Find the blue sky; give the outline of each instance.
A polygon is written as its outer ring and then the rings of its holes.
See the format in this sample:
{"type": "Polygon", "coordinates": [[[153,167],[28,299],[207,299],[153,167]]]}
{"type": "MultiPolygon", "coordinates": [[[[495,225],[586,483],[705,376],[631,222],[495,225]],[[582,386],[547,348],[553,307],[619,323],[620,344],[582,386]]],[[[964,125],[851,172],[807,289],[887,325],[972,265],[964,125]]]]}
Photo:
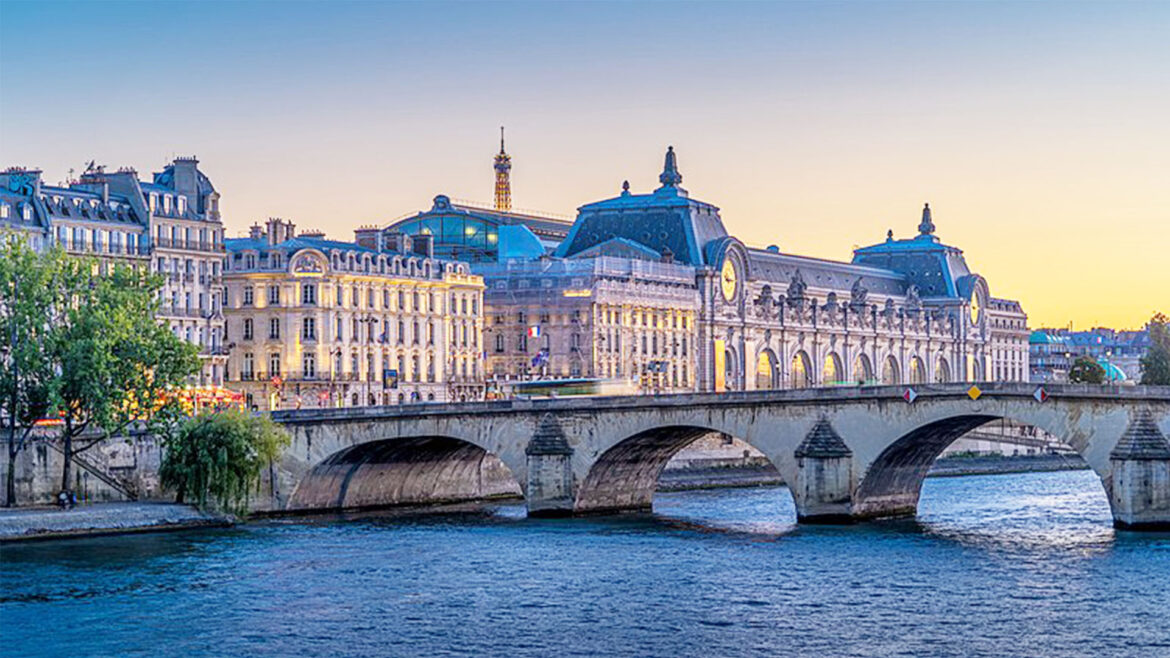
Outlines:
{"type": "Polygon", "coordinates": [[[666,144],[676,146],[686,188],[721,207],[728,228],[750,244],[778,244],[787,251],[847,260],[852,247],[914,230],[922,201],[932,201],[941,238],[964,248],[972,265],[991,280],[993,294],[1021,298],[1037,324],[1140,324],[1156,307],[1170,308],[1170,268],[1156,268],[1170,240],[1170,3],[464,3],[308,2],[26,3],[0,2],[0,164],[38,165],[53,182],[88,160],[151,172],[175,154],[196,154],[221,192],[230,234],[268,216],[283,216],[343,239],[358,224],[377,223],[429,205],[435,193],[488,202],[498,125],[508,125],[516,206],[572,215],[578,205],[616,194],[624,178],[638,191],[653,188],[666,144]],[[1105,267],[1086,269],[1074,256],[1086,252],[1105,267]]]}

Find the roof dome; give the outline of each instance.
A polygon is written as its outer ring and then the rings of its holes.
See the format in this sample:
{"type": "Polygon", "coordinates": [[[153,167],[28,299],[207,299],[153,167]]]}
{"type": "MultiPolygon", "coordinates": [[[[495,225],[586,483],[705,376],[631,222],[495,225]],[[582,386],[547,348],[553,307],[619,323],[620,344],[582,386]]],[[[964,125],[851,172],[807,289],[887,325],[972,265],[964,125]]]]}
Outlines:
{"type": "Polygon", "coordinates": [[[1031,333],[1028,341],[1030,345],[1060,345],[1068,343],[1063,337],[1054,335],[1041,330],[1036,330],[1031,333]]]}
{"type": "Polygon", "coordinates": [[[1127,380],[1127,377],[1123,370],[1106,359],[1098,357],[1097,362],[1105,371],[1105,379],[1109,382],[1123,382],[1127,380]]]}

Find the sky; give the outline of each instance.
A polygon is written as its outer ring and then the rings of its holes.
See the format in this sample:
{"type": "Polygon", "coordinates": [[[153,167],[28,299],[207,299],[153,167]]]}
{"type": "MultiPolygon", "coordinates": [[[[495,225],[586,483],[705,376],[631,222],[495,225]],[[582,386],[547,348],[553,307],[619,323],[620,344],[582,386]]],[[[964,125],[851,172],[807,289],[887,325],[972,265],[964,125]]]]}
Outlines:
{"type": "Polygon", "coordinates": [[[665,148],[674,145],[690,196],[718,205],[728,231],[751,246],[777,245],[785,252],[849,261],[853,248],[915,233],[923,203],[930,201],[939,239],[964,250],[969,266],[988,280],[992,295],[1021,300],[1033,326],[1142,326],[1156,310],[1170,312],[1170,2],[653,3],[129,2],[2,2],[0,6],[0,166],[37,166],[54,184],[90,161],[152,173],[176,155],[196,155],[219,192],[229,237],[272,215],[348,240],[358,225],[380,224],[429,207],[435,194],[490,204],[499,125],[506,125],[514,207],[573,217],[578,206],[618,194],[626,178],[635,193],[656,188],[665,148]]]}

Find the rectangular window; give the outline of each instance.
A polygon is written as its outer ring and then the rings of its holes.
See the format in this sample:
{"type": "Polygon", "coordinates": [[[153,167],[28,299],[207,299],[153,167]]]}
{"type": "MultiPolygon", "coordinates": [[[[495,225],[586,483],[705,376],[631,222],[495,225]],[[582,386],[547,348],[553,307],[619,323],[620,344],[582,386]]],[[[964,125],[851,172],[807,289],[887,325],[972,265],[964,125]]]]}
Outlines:
{"type": "Polygon", "coordinates": [[[302,336],[302,340],[311,341],[316,341],[316,335],[315,318],[303,318],[302,336]]]}
{"type": "Polygon", "coordinates": [[[268,304],[272,306],[277,306],[280,302],[280,291],[279,286],[273,285],[268,286],[268,304]]]}
{"type": "Polygon", "coordinates": [[[280,318],[270,318],[269,331],[269,339],[280,339],[280,318]]]}
{"type": "Polygon", "coordinates": [[[316,305],[317,301],[317,288],[315,284],[305,283],[301,287],[302,297],[301,301],[302,305],[316,305]]]}
{"type": "Polygon", "coordinates": [[[246,286],[243,290],[242,306],[252,306],[254,302],[254,289],[250,286],[246,286]]]}
{"type": "Polygon", "coordinates": [[[249,318],[245,318],[243,321],[243,327],[242,332],[244,340],[251,340],[253,337],[253,320],[249,318]]]}

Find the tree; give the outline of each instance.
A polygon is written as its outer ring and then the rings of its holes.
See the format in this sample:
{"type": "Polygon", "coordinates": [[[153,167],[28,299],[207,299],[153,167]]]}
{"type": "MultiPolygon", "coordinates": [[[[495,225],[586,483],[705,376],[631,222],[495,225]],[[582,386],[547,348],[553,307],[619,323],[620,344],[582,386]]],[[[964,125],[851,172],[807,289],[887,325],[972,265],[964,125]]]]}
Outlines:
{"type": "Polygon", "coordinates": [[[210,499],[221,509],[243,515],[247,510],[248,498],[254,487],[258,488],[262,469],[277,458],[291,440],[287,432],[267,416],[253,416],[240,411],[201,414],[182,423],[173,434],[164,438],[165,453],[160,470],[161,484],[176,490],[176,502],[191,502],[201,508],[206,508],[210,499]]]}
{"type": "Polygon", "coordinates": [[[1069,381],[1073,383],[1079,383],[1102,384],[1106,376],[1105,369],[1093,359],[1087,356],[1080,356],[1075,361],[1069,373],[1069,381]]]}
{"type": "Polygon", "coordinates": [[[58,374],[50,401],[63,421],[63,450],[62,491],[70,491],[73,457],[126,430],[134,423],[146,420],[199,366],[196,348],[173,335],[169,329],[156,322],[157,296],[163,281],[140,268],[118,265],[105,272],[93,260],[68,258],[69,279],[77,278],[81,284],[74,287],[45,347],[58,374]],[[81,446],[74,442],[91,430],[97,435],[81,446]]]}
{"type": "Polygon", "coordinates": [[[1157,313],[1151,320],[1148,326],[1150,345],[1145,356],[1141,359],[1142,371],[1141,383],[1149,385],[1170,385],[1170,319],[1165,314],[1157,313]]]}
{"type": "Polygon", "coordinates": [[[56,249],[39,255],[21,237],[10,234],[2,237],[3,243],[0,247],[0,353],[2,357],[0,368],[0,410],[8,423],[7,442],[8,467],[6,481],[5,505],[11,507],[16,503],[15,474],[16,458],[24,448],[36,422],[49,413],[57,381],[57,372],[45,346],[53,342],[52,333],[75,281],[62,250],[56,249]]]}

